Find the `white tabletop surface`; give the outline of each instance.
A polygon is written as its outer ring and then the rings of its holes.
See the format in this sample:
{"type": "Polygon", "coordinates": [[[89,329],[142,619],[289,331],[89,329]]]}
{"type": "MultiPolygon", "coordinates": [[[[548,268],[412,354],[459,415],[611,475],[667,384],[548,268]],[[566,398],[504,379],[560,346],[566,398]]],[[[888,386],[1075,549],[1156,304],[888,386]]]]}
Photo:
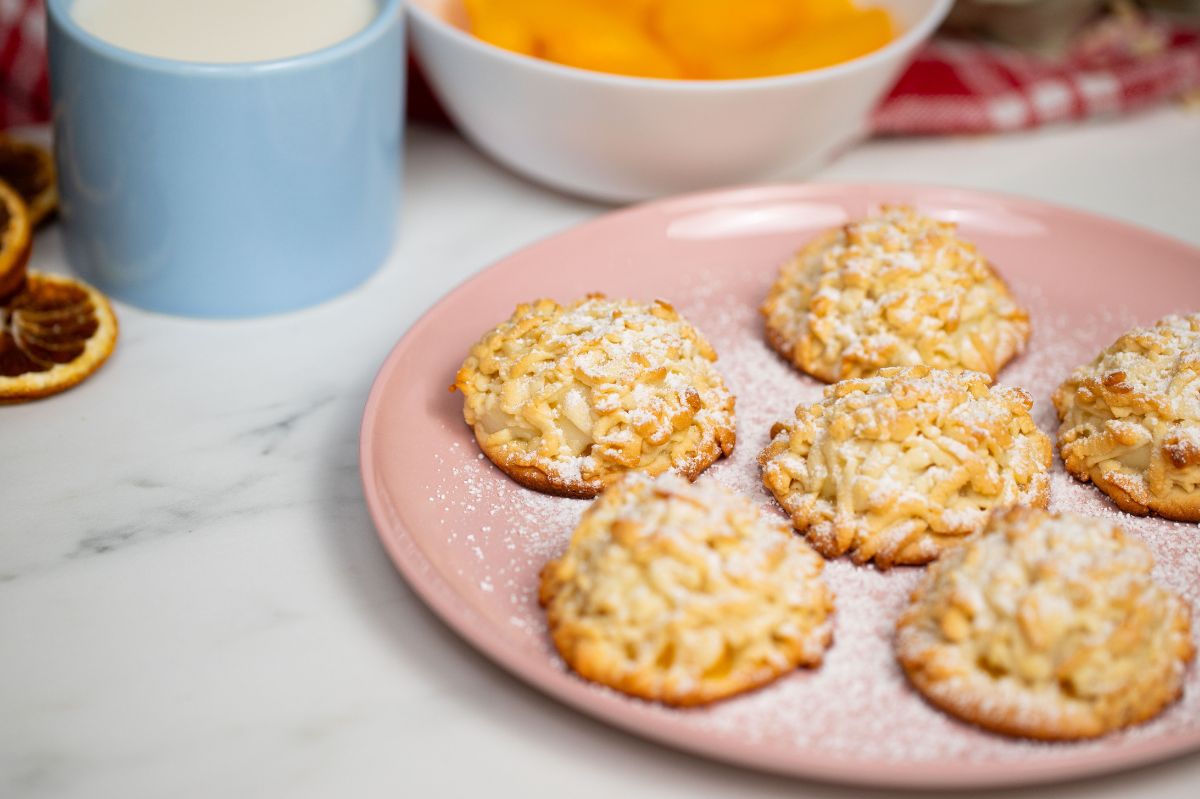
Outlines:
{"type": "MultiPolygon", "coordinates": [[[[160,316],[119,304],[121,338],[111,362],[89,382],[57,398],[0,409],[0,797],[423,797],[489,794],[507,797],[852,797],[864,791],[767,776],[706,761],[620,733],[542,696],[476,654],[422,605],[392,567],[377,539],[364,504],[358,470],[358,429],[366,395],[383,357],[414,320],[452,286],[515,248],[607,210],[528,184],[485,159],[447,130],[414,126],[408,133],[403,228],[392,258],[363,288],[311,310],[256,321],[210,322],[160,316]]],[[[833,181],[918,181],[1006,191],[1097,211],[1200,244],[1200,114],[1172,107],[1127,119],[999,137],[875,141],[854,149],[816,177],[833,181]]],[[[1116,776],[1002,795],[1077,797],[1195,797],[1200,783],[1200,753],[1116,776]]],[[[65,273],[57,230],[39,233],[30,266],[65,273]]]]}

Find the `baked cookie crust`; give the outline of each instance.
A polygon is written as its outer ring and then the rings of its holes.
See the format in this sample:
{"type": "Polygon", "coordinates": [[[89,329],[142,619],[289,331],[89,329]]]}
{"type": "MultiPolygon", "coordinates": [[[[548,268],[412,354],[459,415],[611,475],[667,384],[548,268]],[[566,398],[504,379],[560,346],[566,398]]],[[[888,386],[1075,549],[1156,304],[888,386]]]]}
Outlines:
{"type": "Polygon", "coordinates": [[[593,497],[623,472],[634,470],[654,475],[671,470],[693,479],[719,458],[731,453],[736,442],[734,400],[714,364],[717,354],[699,332],[663,300],[646,304],[594,294],[563,307],[548,298],[518,306],[511,318],[487,333],[472,349],[458,373],[455,386],[464,396],[464,415],[486,457],[522,485],[551,494],[583,498],[593,497]]]}
{"type": "Polygon", "coordinates": [[[566,552],[543,568],[539,597],[545,607],[552,641],[565,661],[581,676],[634,696],[682,707],[710,702],[760,686],[800,666],[818,666],[832,638],[833,596],[821,576],[824,562],[781,521],[763,512],[756,504],[708,479],[692,484],[670,472],[655,479],[632,472],[609,486],[583,515],[566,552]]]}
{"type": "Polygon", "coordinates": [[[1088,364],[1077,368],[1052,396],[1060,421],[1058,443],[1065,468],[1081,481],[1094,483],[1124,511],[1139,515],[1154,513],[1176,521],[1200,522],[1200,312],[1184,316],[1167,316],[1151,327],[1129,330],[1088,364]]]}
{"type": "Polygon", "coordinates": [[[758,455],[764,484],[819,553],[831,558],[849,554],[856,563],[874,562],[879,568],[927,563],[983,526],[992,508],[1016,504],[1045,507],[1049,500],[1050,442],[1031,419],[1032,398],[1020,388],[989,386],[989,377],[977,372],[919,367],[885,367],[874,377],[845,380],[826,388],[821,402],[796,407],[794,419],[774,424],[771,443],[758,455]]]}
{"type": "Polygon", "coordinates": [[[933,564],[897,623],[896,654],[910,681],[932,704],[961,719],[1003,734],[1044,739],[1089,738],[1152,718],[1182,693],[1187,664],[1194,656],[1188,606],[1180,597],[1156,583],[1151,574],[1154,559],[1146,548],[1110,522],[1071,514],[1051,514],[1037,509],[1015,508],[996,513],[984,532],[933,564]]]}
{"type": "Polygon", "coordinates": [[[1023,350],[1031,331],[1028,313],[1018,306],[1005,283],[971,243],[957,236],[955,225],[927,217],[906,206],[883,206],[881,213],[823,233],[783,266],[762,307],[768,343],[797,368],[825,382],[872,375],[883,367],[921,365],[939,368],[965,368],[996,376],[1002,367],[1023,350]]]}

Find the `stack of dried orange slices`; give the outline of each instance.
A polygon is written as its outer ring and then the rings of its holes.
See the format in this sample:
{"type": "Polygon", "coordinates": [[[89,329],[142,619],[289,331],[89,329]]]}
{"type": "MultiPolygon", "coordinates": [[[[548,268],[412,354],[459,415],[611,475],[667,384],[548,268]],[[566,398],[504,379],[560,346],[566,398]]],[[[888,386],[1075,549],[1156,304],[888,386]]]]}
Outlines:
{"type": "Polygon", "coordinates": [[[53,395],[76,385],[97,370],[111,354],[118,333],[117,322],[108,300],[93,288],[71,278],[28,271],[26,267],[31,249],[34,226],[49,216],[58,205],[53,163],[48,152],[37,146],[0,135],[0,403],[18,402],[53,395]]]}

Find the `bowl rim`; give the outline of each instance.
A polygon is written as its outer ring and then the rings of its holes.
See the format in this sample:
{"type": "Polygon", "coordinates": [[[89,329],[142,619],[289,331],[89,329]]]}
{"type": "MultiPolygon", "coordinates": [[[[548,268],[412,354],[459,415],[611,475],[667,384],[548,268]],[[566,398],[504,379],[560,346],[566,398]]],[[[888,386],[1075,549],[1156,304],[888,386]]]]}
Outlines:
{"type": "Polygon", "coordinates": [[[636,87],[699,93],[710,93],[808,84],[869,68],[896,55],[911,49],[929,37],[947,16],[955,0],[932,0],[929,10],[910,28],[882,47],[861,56],[821,68],[756,78],[714,79],[682,79],[629,76],[574,67],[504,49],[484,41],[449,22],[425,6],[423,0],[405,0],[406,11],[413,16],[417,27],[425,25],[485,56],[495,58],[551,76],[617,87],[636,87]]]}

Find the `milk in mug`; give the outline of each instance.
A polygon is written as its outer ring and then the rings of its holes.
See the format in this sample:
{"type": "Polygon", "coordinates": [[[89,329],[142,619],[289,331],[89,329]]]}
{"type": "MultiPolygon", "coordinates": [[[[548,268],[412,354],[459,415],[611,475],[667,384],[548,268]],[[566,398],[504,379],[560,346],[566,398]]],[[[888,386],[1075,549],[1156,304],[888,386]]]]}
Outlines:
{"type": "Polygon", "coordinates": [[[71,16],[82,29],[111,44],[138,53],[181,61],[211,63],[255,62],[284,58],[323,49],[354,35],[368,25],[378,11],[376,0],[77,0],[71,9],[71,16]]]}

